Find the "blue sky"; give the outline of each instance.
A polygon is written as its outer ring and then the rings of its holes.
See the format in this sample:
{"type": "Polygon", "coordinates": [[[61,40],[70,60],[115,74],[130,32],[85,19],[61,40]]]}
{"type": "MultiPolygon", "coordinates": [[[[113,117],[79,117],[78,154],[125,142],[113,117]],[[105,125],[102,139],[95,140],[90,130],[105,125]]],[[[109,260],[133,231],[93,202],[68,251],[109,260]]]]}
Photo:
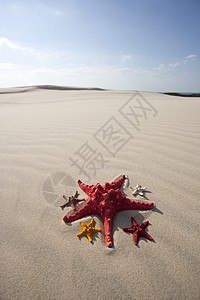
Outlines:
{"type": "Polygon", "coordinates": [[[0,0],[0,7],[1,14],[0,23],[0,87],[19,86],[41,84],[51,84],[71,86],[89,86],[116,89],[130,89],[135,90],[160,91],[200,92],[200,0],[69,0],[36,0],[32,1],[22,0],[0,0]]]}

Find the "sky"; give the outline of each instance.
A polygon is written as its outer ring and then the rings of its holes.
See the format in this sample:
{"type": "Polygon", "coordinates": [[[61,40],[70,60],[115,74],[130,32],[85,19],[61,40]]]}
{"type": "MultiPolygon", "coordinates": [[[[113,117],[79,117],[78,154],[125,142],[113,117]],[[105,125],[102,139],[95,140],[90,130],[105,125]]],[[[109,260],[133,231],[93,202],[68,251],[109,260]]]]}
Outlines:
{"type": "Polygon", "coordinates": [[[7,87],[46,84],[73,86],[98,87],[103,88],[163,92],[167,91],[188,92],[200,92],[200,0],[65,0],[36,0],[32,1],[22,0],[0,0],[0,88],[7,87]]]}

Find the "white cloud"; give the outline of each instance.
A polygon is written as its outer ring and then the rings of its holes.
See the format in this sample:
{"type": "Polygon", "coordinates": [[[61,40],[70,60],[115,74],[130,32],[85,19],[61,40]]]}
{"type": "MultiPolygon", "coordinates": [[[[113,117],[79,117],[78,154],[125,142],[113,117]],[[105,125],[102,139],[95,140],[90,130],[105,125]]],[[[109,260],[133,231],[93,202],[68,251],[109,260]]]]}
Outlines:
{"type": "MultiPolygon", "coordinates": [[[[73,53],[74,52],[65,51],[61,52],[57,51],[52,51],[45,48],[40,50],[26,46],[22,46],[18,43],[13,42],[7,38],[3,37],[0,37],[0,47],[3,47],[4,45],[5,50],[7,50],[6,48],[10,49],[11,51],[14,50],[21,51],[25,53],[30,56],[35,58],[44,60],[44,59],[48,60],[49,59],[53,60],[58,59],[61,57],[71,57],[73,53]]],[[[2,57],[0,57],[1,61],[2,59],[2,57]]]]}
{"type": "Polygon", "coordinates": [[[128,60],[132,60],[132,56],[128,54],[126,55],[122,55],[121,58],[121,62],[124,62],[128,60]]]}
{"type": "Polygon", "coordinates": [[[0,46],[5,45],[9,48],[12,49],[20,50],[23,51],[27,50],[32,51],[32,49],[28,47],[23,47],[10,41],[10,40],[4,37],[1,37],[0,40],[0,46]]]}
{"type": "Polygon", "coordinates": [[[0,70],[3,69],[12,69],[12,64],[10,63],[0,63],[0,70]]]}
{"type": "Polygon", "coordinates": [[[169,66],[172,67],[176,67],[180,65],[181,64],[177,62],[175,63],[170,63],[169,66]]]}
{"type": "Polygon", "coordinates": [[[52,74],[56,72],[57,71],[51,68],[37,68],[39,69],[34,69],[29,72],[29,75],[33,76],[37,75],[36,76],[40,74],[52,74]]]}
{"type": "Polygon", "coordinates": [[[186,57],[185,56],[185,60],[186,58],[187,60],[196,58],[198,56],[195,54],[191,54],[186,57]]]}
{"type": "Polygon", "coordinates": [[[164,68],[164,64],[160,64],[159,66],[154,69],[159,70],[165,69],[164,68]]]}

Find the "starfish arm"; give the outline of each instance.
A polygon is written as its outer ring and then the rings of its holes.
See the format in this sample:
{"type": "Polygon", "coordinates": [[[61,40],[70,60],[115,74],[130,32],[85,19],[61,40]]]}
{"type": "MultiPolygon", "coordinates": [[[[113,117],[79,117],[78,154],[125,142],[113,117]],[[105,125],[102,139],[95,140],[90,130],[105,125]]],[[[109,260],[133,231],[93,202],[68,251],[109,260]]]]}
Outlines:
{"type": "Polygon", "coordinates": [[[139,237],[139,233],[137,229],[134,233],[133,238],[134,240],[134,244],[137,245],[138,243],[139,237]]]}
{"type": "Polygon", "coordinates": [[[93,233],[100,232],[102,230],[99,228],[93,228],[93,233]]]}
{"type": "Polygon", "coordinates": [[[68,216],[66,214],[63,218],[63,220],[66,224],[67,223],[80,219],[89,215],[96,214],[96,212],[91,206],[90,208],[90,204],[87,202],[81,209],[77,211],[73,214],[68,216]]]}
{"type": "Polygon", "coordinates": [[[148,239],[149,240],[153,240],[153,239],[149,234],[144,231],[141,233],[141,236],[148,239]]]}
{"type": "Polygon", "coordinates": [[[81,199],[76,199],[77,202],[87,201],[84,199],[85,198],[81,199]]]}
{"type": "Polygon", "coordinates": [[[141,223],[141,227],[143,230],[149,225],[149,221],[144,222],[142,225],[141,223]]]}
{"type": "Polygon", "coordinates": [[[122,175],[119,180],[115,182],[107,183],[107,185],[109,185],[111,189],[117,190],[115,189],[120,189],[125,179],[125,175],[122,175]]]}
{"type": "Polygon", "coordinates": [[[69,202],[65,204],[60,206],[61,209],[64,210],[64,208],[70,205],[70,203],[69,202]]]}
{"type": "Polygon", "coordinates": [[[104,227],[105,239],[105,243],[107,246],[108,247],[112,247],[113,245],[113,237],[112,233],[113,221],[113,217],[111,216],[107,217],[105,217],[104,222],[104,227]]]}
{"type": "Polygon", "coordinates": [[[81,180],[78,180],[78,184],[81,189],[89,196],[89,195],[94,187],[94,185],[88,185],[84,184],[81,180]]]}
{"type": "Polygon", "coordinates": [[[86,235],[85,230],[82,230],[81,232],[77,234],[77,237],[81,237],[86,235]]]}
{"type": "Polygon", "coordinates": [[[124,211],[125,210],[148,210],[154,207],[154,203],[152,202],[149,203],[145,202],[140,202],[132,200],[128,199],[130,198],[124,197],[124,201],[125,202],[121,201],[121,204],[119,208],[120,211],[122,207],[124,211]]]}
{"type": "Polygon", "coordinates": [[[88,225],[89,226],[92,228],[94,225],[94,218],[92,218],[88,225]]]}
{"type": "MultiPolygon", "coordinates": [[[[152,202],[147,203],[149,202],[140,202],[131,200],[131,206],[134,207],[135,210],[148,210],[154,207],[154,203],[152,202]]],[[[131,207],[130,209],[132,209],[131,207]]]]}
{"type": "Polygon", "coordinates": [[[90,243],[91,241],[92,243],[92,232],[88,233],[87,232],[87,237],[90,243]]]}
{"type": "Polygon", "coordinates": [[[134,218],[132,217],[131,216],[131,221],[133,226],[137,226],[138,225],[134,218]]]}
{"type": "Polygon", "coordinates": [[[133,233],[133,229],[131,228],[124,228],[123,230],[124,232],[133,233]]]}
{"type": "Polygon", "coordinates": [[[80,222],[80,224],[83,230],[86,229],[86,225],[82,222],[80,222]]]}

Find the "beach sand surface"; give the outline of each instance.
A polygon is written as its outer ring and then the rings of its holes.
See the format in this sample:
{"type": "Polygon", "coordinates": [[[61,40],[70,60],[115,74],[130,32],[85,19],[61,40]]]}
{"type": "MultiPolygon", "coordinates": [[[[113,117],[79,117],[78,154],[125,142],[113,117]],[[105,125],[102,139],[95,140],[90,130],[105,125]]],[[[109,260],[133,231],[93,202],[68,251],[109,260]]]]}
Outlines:
{"type": "MultiPolygon", "coordinates": [[[[1,271],[1,299],[157,299],[200,299],[200,229],[199,207],[200,193],[199,185],[200,179],[200,98],[177,97],[147,92],[83,89],[75,90],[37,87],[0,89],[0,177],[1,271]],[[149,211],[126,210],[115,214],[113,226],[114,248],[109,248],[105,246],[102,220],[94,215],[95,226],[103,230],[93,235],[93,244],[85,237],[79,238],[75,236],[82,230],[78,220],[66,225],[62,220],[63,216],[70,213],[70,207],[62,210],[59,206],[65,203],[62,194],[71,195],[77,188],[82,198],[87,196],[77,185],[78,178],[88,184],[92,184],[109,182],[122,173],[129,177],[122,190],[132,199],[139,201],[154,202],[156,207],[149,211]],[[137,246],[133,242],[133,235],[124,232],[122,228],[131,227],[131,216],[140,224],[148,220],[150,224],[146,230],[153,238],[153,242],[141,237],[137,246]],[[131,194],[130,184],[134,187],[138,183],[148,188],[147,199],[131,194]]],[[[88,225],[92,217],[90,215],[80,220],[88,225]]]]}

